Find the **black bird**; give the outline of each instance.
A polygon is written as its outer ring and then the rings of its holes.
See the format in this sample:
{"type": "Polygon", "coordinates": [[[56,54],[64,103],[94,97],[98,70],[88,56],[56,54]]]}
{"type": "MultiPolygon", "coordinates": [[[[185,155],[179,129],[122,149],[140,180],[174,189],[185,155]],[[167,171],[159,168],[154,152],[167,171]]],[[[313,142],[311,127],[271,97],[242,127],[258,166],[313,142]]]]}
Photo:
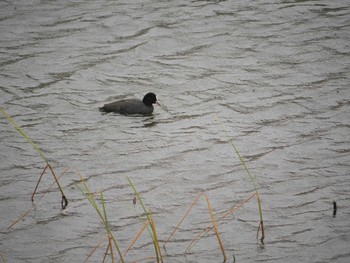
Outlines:
{"type": "Polygon", "coordinates": [[[131,114],[150,115],[152,114],[154,109],[153,104],[157,103],[157,99],[155,94],[153,93],[147,93],[144,97],[142,101],[138,99],[128,99],[117,101],[111,103],[105,104],[102,108],[101,106],[100,111],[107,112],[107,113],[112,112],[128,115],[131,114]]]}

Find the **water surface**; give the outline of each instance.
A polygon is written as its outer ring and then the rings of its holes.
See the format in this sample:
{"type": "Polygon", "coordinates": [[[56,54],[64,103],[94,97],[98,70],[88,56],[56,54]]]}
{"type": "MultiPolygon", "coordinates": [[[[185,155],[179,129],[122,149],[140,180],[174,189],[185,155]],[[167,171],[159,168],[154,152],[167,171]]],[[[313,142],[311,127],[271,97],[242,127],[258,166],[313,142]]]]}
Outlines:
{"type": "MultiPolygon", "coordinates": [[[[31,206],[30,195],[45,164],[38,154],[4,117],[0,117],[0,254],[9,262],[82,262],[103,237],[105,229],[97,214],[75,186],[81,173],[92,191],[103,191],[112,228],[123,252],[142,226],[137,216],[143,211],[139,203],[133,208],[133,192],[126,179],[130,178],[140,193],[147,208],[152,209],[160,242],[164,242],[196,196],[203,191],[208,195],[216,217],[247,199],[254,189],[230,143],[234,142],[259,184],[262,202],[266,237],[264,250],[255,242],[259,216],[256,199],[220,223],[218,228],[230,263],[235,255],[236,262],[348,262],[350,235],[349,121],[350,105],[350,4],[346,1],[171,1],[106,1],[98,2],[76,1],[4,1],[0,3],[0,104],[38,145],[53,165],[69,201],[69,208],[61,212],[59,191],[54,187],[24,219],[8,231],[9,225],[31,206]],[[101,114],[98,110],[104,103],[123,98],[141,98],[149,91],[155,92],[166,108],[157,107],[152,117],[130,117],[114,114],[101,114]],[[333,219],[333,200],[338,204],[337,216],[333,219]]],[[[165,262],[222,262],[222,256],[214,232],[203,238],[184,256],[184,252],[190,241],[211,222],[205,201],[201,200],[164,251],[165,262]]],[[[126,258],[127,263],[155,255],[155,251],[146,232],[126,258]]],[[[46,174],[39,188],[41,194],[52,182],[52,175],[46,174]]],[[[102,262],[105,245],[91,257],[90,262],[102,262]]]]}

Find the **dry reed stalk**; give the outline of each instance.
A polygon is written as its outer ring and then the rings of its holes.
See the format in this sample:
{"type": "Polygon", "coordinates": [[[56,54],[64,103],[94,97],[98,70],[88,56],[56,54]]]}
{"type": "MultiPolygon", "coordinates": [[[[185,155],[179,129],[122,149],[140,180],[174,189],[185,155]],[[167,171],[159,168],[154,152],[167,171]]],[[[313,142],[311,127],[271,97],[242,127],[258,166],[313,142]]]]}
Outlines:
{"type": "Polygon", "coordinates": [[[143,225],[142,227],[135,237],[132,241],[131,243],[126,250],[123,255],[124,258],[126,255],[131,249],[135,243],[140,237],[141,235],[144,231],[149,223],[148,219],[143,225]]]}
{"type": "Polygon", "coordinates": [[[6,263],[7,262],[5,257],[5,253],[4,255],[1,251],[0,253],[0,257],[3,263],[6,263]]]}
{"type": "Polygon", "coordinates": [[[56,175],[51,165],[47,162],[47,164],[40,176],[34,191],[32,195],[32,202],[34,202],[34,196],[38,187],[39,184],[43,176],[43,175],[47,168],[49,168],[61,193],[62,198],[61,202],[61,206],[63,210],[64,209],[67,207],[68,203],[68,201],[65,195],[56,175]]]}
{"type": "Polygon", "coordinates": [[[114,245],[117,249],[118,253],[120,257],[120,259],[122,262],[123,263],[124,263],[124,260],[118,245],[116,240],[112,234],[111,232],[110,236],[114,244],[114,245]]]}
{"type": "Polygon", "coordinates": [[[32,206],[30,209],[29,209],[17,219],[17,220],[7,227],[7,229],[10,229],[11,228],[18,223],[24,219],[25,217],[29,212],[37,207],[37,205],[32,206]]]}
{"type": "MultiPolygon", "coordinates": [[[[211,206],[209,200],[208,196],[203,192],[197,195],[197,196],[185,214],[180,221],[171,234],[165,242],[165,244],[163,245],[165,248],[165,245],[170,239],[178,229],[179,227],[187,216],[194,206],[198,201],[200,197],[204,195],[206,199],[210,215],[212,220],[213,226],[214,230],[215,228],[215,233],[217,237],[224,259],[224,263],[226,260],[226,256],[222,242],[219,234],[218,231],[214,216],[213,215],[211,206]]],[[[185,252],[185,254],[188,250],[188,247],[185,252]]],[[[191,245],[193,242],[190,244],[191,245]]]]}
{"type": "Polygon", "coordinates": [[[48,167],[48,165],[46,165],[41,174],[35,188],[33,193],[32,194],[31,201],[34,202],[34,196],[36,192],[40,182],[45,172],[48,167]]]}
{"type": "Polygon", "coordinates": [[[242,207],[248,202],[255,196],[256,196],[256,192],[255,192],[252,194],[245,200],[240,204],[235,206],[235,207],[232,208],[221,216],[217,221],[218,222],[225,218],[229,215],[233,213],[242,207]]]}
{"type": "MultiPolygon", "coordinates": [[[[218,223],[225,218],[236,211],[242,207],[254,197],[256,196],[256,194],[255,192],[243,202],[240,204],[232,208],[221,216],[219,218],[217,221],[218,223]]],[[[196,242],[197,242],[210,231],[215,227],[210,225],[206,227],[204,231],[198,234],[190,243],[186,249],[185,252],[186,253],[193,247],[196,242]]]]}
{"type": "MultiPolygon", "coordinates": [[[[61,201],[61,205],[62,209],[66,208],[68,204],[68,201],[59,182],[57,177],[54,172],[48,160],[40,149],[30,138],[20,127],[6,112],[3,108],[0,107],[0,112],[2,113],[21,135],[25,137],[30,144],[36,149],[39,154],[44,160],[47,166],[44,170],[45,171],[47,167],[49,167],[57,185],[61,193],[62,198],[61,201]]],[[[43,173],[42,173],[36,187],[37,188],[40,181],[43,175],[43,173]]],[[[35,191],[34,190],[32,197],[32,202],[35,192],[35,191]]]]}
{"type": "Polygon", "coordinates": [[[264,246],[264,241],[263,243],[264,239],[264,225],[263,221],[260,221],[260,223],[258,227],[256,237],[258,241],[259,239],[259,233],[261,228],[262,233],[262,237],[260,241],[261,241],[261,244],[263,248],[264,246]]]}
{"type": "MultiPolygon", "coordinates": [[[[37,202],[29,209],[17,219],[17,220],[7,227],[8,230],[18,223],[24,219],[27,214],[31,211],[36,208],[41,200],[46,194],[55,184],[55,182],[53,182],[44,192],[39,198],[37,202]]],[[[58,178],[58,179],[62,177],[69,169],[67,168],[58,178]]]]}
{"type": "Polygon", "coordinates": [[[209,200],[208,196],[204,192],[200,192],[194,200],[187,211],[168,238],[165,242],[163,246],[164,248],[167,243],[168,243],[170,239],[175,233],[188,215],[201,196],[205,196],[212,221],[213,226],[208,226],[205,230],[194,238],[186,249],[185,252],[186,253],[192,248],[194,244],[206,234],[213,229],[214,229],[223,255],[224,257],[224,263],[226,260],[226,256],[225,254],[223,245],[219,234],[218,231],[216,222],[219,222],[242,207],[254,197],[258,194],[255,192],[246,199],[245,201],[226,212],[216,221],[215,220],[212,213],[212,209],[209,200]]]}
{"type": "Polygon", "coordinates": [[[217,226],[215,220],[210,203],[209,199],[207,195],[208,194],[205,194],[206,202],[207,200],[208,207],[212,221],[214,229],[215,229],[215,233],[217,237],[222,253],[224,258],[224,261],[222,262],[226,262],[226,256],[222,242],[219,234],[217,226]]]}
{"type": "Polygon", "coordinates": [[[175,233],[178,229],[179,227],[185,219],[193,207],[198,201],[200,197],[205,193],[203,192],[201,192],[201,193],[196,196],[198,197],[196,197],[187,211],[178,224],[168,238],[163,245],[164,249],[165,247],[165,246],[169,241],[170,239],[175,233]]]}
{"type": "MultiPolygon", "coordinates": [[[[163,263],[162,255],[158,240],[156,230],[154,221],[152,215],[152,211],[150,210],[149,216],[151,224],[152,229],[154,236],[156,247],[157,247],[160,260],[161,263],[163,263]]],[[[158,258],[157,256],[157,261],[159,261],[158,258]]]]}
{"type": "Polygon", "coordinates": [[[114,256],[112,244],[112,238],[109,234],[109,246],[111,253],[111,255],[112,263],[114,263],[114,256]]]}
{"type": "Polygon", "coordinates": [[[110,244],[109,242],[108,245],[104,254],[104,256],[102,260],[102,263],[104,263],[107,257],[108,252],[110,244]]]}
{"type": "Polygon", "coordinates": [[[99,242],[93,249],[89,255],[87,257],[84,262],[85,263],[88,261],[88,260],[102,244],[106,237],[109,237],[105,235],[106,236],[103,236],[101,240],[99,242]]]}

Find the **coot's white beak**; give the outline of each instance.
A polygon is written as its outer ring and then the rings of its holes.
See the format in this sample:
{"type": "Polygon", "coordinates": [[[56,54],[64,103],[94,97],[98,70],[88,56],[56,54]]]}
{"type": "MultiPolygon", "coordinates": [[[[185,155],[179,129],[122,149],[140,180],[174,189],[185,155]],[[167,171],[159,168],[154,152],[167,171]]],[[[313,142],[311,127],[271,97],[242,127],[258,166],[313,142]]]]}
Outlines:
{"type": "Polygon", "coordinates": [[[163,110],[168,111],[166,107],[159,101],[159,98],[157,98],[156,104],[158,104],[163,110]]]}

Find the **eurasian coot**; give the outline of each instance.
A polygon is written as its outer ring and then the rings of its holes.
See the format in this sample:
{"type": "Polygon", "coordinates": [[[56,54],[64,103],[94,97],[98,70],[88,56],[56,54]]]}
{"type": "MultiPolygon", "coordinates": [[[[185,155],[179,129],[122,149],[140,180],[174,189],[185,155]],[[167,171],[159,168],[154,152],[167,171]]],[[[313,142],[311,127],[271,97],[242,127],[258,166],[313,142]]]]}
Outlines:
{"type": "Polygon", "coordinates": [[[158,102],[155,94],[153,93],[147,93],[144,97],[142,101],[138,99],[127,99],[114,102],[106,104],[104,106],[100,108],[100,111],[107,112],[107,113],[112,112],[129,115],[130,114],[132,114],[151,115],[154,109],[153,104],[158,102]]]}

